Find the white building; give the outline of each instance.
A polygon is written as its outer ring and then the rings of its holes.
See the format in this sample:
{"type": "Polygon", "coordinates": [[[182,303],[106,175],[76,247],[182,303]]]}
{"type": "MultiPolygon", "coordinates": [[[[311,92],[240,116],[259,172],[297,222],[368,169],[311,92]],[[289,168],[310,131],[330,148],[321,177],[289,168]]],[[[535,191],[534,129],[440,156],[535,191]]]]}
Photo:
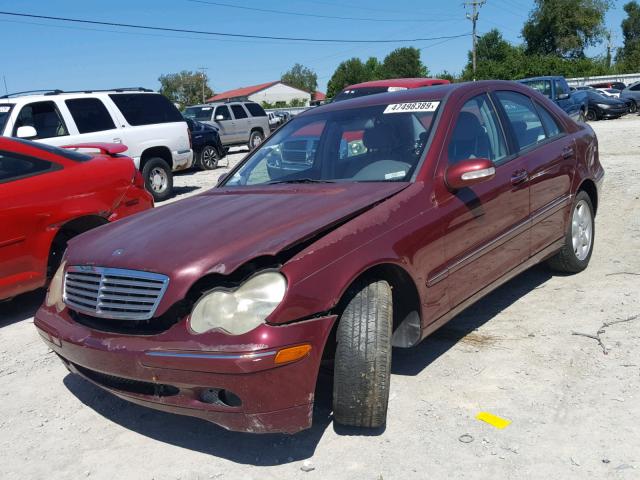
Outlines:
{"type": "Polygon", "coordinates": [[[309,106],[312,98],[311,93],[305,91],[285,84],[280,81],[276,81],[267,83],[231,90],[217,94],[207,100],[207,103],[215,102],[234,101],[253,101],[259,103],[266,102],[270,104],[274,104],[281,102],[288,104],[293,100],[300,100],[304,102],[304,106],[309,106]]]}

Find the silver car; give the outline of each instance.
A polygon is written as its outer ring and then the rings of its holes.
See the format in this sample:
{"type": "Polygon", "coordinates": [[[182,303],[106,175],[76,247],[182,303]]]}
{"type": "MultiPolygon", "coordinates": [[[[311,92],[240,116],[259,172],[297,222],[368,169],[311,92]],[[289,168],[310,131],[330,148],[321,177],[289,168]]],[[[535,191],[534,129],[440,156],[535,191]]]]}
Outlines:
{"type": "Polygon", "coordinates": [[[190,106],[185,109],[184,116],[217,127],[222,142],[225,147],[247,145],[252,149],[258,146],[270,132],[269,119],[263,108],[255,102],[229,102],[227,103],[212,103],[190,106]]]}

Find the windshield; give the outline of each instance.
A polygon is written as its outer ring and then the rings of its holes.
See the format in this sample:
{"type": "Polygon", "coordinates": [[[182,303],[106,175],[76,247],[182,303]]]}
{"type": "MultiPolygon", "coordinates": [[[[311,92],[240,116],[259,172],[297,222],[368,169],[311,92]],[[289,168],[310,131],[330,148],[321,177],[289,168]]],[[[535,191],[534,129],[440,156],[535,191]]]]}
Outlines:
{"type": "Polygon", "coordinates": [[[210,121],[212,116],[213,107],[209,106],[204,106],[200,107],[189,107],[185,110],[184,115],[185,117],[200,121],[210,121]]]}
{"type": "Polygon", "coordinates": [[[284,183],[339,182],[370,182],[409,181],[417,167],[428,142],[432,125],[440,103],[436,101],[381,105],[357,109],[349,109],[298,117],[280,129],[237,169],[235,173],[225,182],[225,186],[254,185],[284,183]]]}
{"type": "Polygon", "coordinates": [[[0,132],[2,132],[9,117],[12,109],[13,108],[13,104],[0,104],[0,132]]]}

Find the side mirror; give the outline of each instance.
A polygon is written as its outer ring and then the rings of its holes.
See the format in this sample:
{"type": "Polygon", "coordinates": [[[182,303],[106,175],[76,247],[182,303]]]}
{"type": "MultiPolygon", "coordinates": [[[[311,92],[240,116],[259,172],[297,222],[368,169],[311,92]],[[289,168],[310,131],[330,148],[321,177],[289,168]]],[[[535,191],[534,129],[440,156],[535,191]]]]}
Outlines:
{"type": "Polygon", "coordinates": [[[561,93],[557,95],[557,99],[560,100],[565,100],[570,98],[570,94],[566,93],[561,93]]]}
{"type": "Polygon", "coordinates": [[[218,179],[216,185],[216,187],[219,187],[227,178],[229,174],[228,171],[227,173],[223,173],[218,179]]]}
{"type": "Polygon", "coordinates": [[[225,119],[223,115],[216,115],[215,117],[215,121],[223,121],[225,119]]]}
{"type": "Polygon", "coordinates": [[[37,133],[36,129],[32,126],[22,126],[17,129],[17,130],[16,134],[17,138],[21,138],[28,139],[37,137],[37,133]]]}
{"type": "Polygon", "coordinates": [[[495,175],[495,168],[493,162],[487,159],[482,158],[465,160],[454,164],[448,167],[445,173],[445,181],[447,186],[452,190],[458,190],[492,179],[495,175]]]}

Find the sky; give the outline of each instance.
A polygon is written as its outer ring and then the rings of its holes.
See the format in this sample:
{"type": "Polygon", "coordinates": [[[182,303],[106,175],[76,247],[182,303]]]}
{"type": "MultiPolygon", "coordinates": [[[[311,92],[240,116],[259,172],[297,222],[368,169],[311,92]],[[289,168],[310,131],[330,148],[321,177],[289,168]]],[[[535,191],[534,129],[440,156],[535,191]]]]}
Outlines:
{"type": "MultiPolygon", "coordinates": [[[[422,60],[433,75],[445,70],[458,74],[465,66],[472,37],[411,42],[394,42],[398,39],[430,38],[471,33],[471,22],[466,19],[462,0],[447,1],[425,0],[319,0],[315,1],[299,0],[259,1],[255,0],[221,0],[214,2],[243,7],[235,8],[207,3],[212,0],[73,0],[0,0],[0,11],[13,12],[182,29],[268,36],[334,39],[394,40],[393,43],[375,44],[308,43],[274,40],[227,38],[201,35],[137,30],[118,27],[73,24],[50,20],[19,18],[0,15],[0,75],[4,77],[9,92],[37,89],[90,89],[140,86],[159,89],[158,77],[163,74],[206,67],[210,85],[217,92],[276,80],[295,63],[300,63],[317,72],[320,91],[326,91],[326,85],[339,62],[355,56],[365,59],[374,55],[381,60],[393,49],[403,46],[412,46],[421,49],[422,60]],[[259,11],[254,9],[279,10],[290,14],[259,11]],[[290,15],[293,13],[319,16],[290,15]]],[[[497,27],[507,40],[515,44],[521,43],[520,30],[533,6],[533,0],[488,0],[480,10],[478,28],[480,34],[497,27]]],[[[616,46],[622,43],[620,24],[625,15],[622,7],[625,2],[618,0],[607,16],[607,26],[612,29],[616,46]]],[[[601,54],[605,50],[604,45],[590,50],[589,54],[601,54]]],[[[5,93],[5,86],[0,77],[0,92],[5,93]]]]}

